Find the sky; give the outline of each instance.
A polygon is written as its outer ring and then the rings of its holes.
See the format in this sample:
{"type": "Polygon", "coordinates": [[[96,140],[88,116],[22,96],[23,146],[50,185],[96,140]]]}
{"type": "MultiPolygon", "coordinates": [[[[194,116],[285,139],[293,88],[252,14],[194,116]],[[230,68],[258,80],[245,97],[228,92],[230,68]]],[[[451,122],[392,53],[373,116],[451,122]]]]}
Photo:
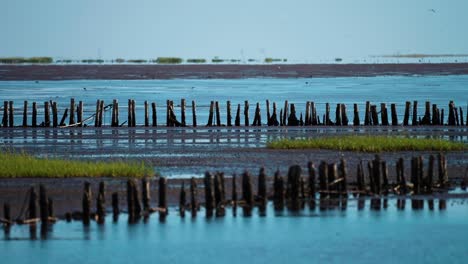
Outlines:
{"type": "Polygon", "coordinates": [[[148,59],[164,56],[175,56],[185,58],[211,58],[215,57],[240,59],[273,57],[304,61],[318,61],[333,58],[367,58],[381,55],[415,53],[442,54],[468,54],[468,35],[465,28],[468,23],[468,1],[464,0],[250,0],[225,1],[221,0],[44,0],[0,0],[0,56],[48,56],[73,59],[93,58],[110,59],[116,58],[137,59],[148,59]]]}

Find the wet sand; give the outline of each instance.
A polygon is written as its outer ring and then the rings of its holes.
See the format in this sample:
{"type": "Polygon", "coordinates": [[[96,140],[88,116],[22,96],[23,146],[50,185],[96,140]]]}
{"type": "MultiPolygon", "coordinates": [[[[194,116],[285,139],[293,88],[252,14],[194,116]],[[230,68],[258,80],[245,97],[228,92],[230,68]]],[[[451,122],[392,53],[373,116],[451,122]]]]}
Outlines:
{"type": "Polygon", "coordinates": [[[420,63],[416,64],[293,64],[249,65],[232,64],[218,65],[207,64],[201,65],[0,65],[0,80],[67,80],[90,79],[120,80],[151,79],[183,79],[187,78],[206,79],[219,78],[223,79],[254,78],[262,77],[269,78],[302,78],[325,77],[345,77],[364,76],[362,77],[389,75],[461,75],[468,74],[468,63],[437,63],[431,64],[420,63]]]}

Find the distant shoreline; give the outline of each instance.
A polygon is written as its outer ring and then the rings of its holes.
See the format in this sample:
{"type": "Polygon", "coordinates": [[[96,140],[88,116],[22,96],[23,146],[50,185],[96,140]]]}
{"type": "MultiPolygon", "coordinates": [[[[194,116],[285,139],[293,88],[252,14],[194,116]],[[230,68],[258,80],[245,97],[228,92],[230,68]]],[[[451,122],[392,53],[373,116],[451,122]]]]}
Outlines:
{"type": "Polygon", "coordinates": [[[48,65],[0,65],[0,81],[25,81],[48,80],[80,80],[84,79],[95,80],[138,80],[161,79],[232,79],[255,78],[301,78],[334,77],[359,77],[429,75],[468,75],[468,63],[409,63],[405,64],[267,64],[252,65],[248,64],[205,64],[201,65],[195,64],[165,65],[48,65]]]}

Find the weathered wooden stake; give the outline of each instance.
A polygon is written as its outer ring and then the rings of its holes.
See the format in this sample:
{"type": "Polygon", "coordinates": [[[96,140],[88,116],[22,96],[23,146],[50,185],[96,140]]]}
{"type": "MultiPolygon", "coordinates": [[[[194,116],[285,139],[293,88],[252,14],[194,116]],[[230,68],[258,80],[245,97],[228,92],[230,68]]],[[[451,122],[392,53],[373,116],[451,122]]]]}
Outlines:
{"type": "Polygon", "coordinates": [[[244,201],[243,212],[244,216],[251,216],[253,205],[253,196],[251,180],[250,174],[247,171],[243,173],[242,178],[242,200],[244,201]]]}
{"type": "Polygon", "coordinates": [[[129,220],[130,224],[134,222],[136,218],[135,212],[135,208],[134,193],[133,195],[134,190],[133,186],[133,182],[130,178],[127,182],[127,208],[129,220]]]}
{"type": "Polygon", "coordinates": [[[245,122],[244,121],[245,126],[249,126],[249,105],[248,101],[245,101],[244,104],[244,120],[245,122]]]}
{"type": "Polygon", "coordinates": [[[286,99],[284,106],[282,118],[282,122],[283,126],[286,126],[287,124],[287,119],[289,115],[288,114],[289,105],[287,100],[286,99]]]}
{"type": "Polygon", "coordinates": [[[14,108],[13,101],[9,101],[9,127],[14,127],[14,108]]]}
{"type": "Polygon", "coordinates": [[[211,173],[207,171],[205,174],[204,180],[205,192],[205,203],[206,213],[206,217],[209,218],[213,216],[214,202],[213,186],[213,182],[211,173]]]}
{"type": "MultiPolygon", "coordinates": [[[[66,108],[59,124],[59,126],[65,126],[65,120],[67,119],[68,115],[68,108],[66,108]]],[[[34,123],[35,125],[35,120],[38,120],[34,118],[34,110],[33,112],[33,126],[35,126],[34,123]]],[[[33,111],[35,106],[33,102],[33,111]]]]}
{"type": "Polygon", "coordinates": [[[329,103],[326,103],[326,108],[325,113],[324,124],[328,126],[331,125],[332,125],[332,123],[330,119],[330,107],[329,103]]]}
{"type": "Polygon", "coordinates": [[[382,124],[383,126],[387,126],[389,125],[388,118],[388,113],[387,108],[385,103],[381,103],[381,116],[382,124]]]}
{"type": "Polygon", "coordinates": [[[3,127],[8,127],[8,105],[9,107],[8,101],[4,101],[3,117],[2,122],[3,127]]]}
{"type": "Polygon", "coordinates": [[[274,179],[273,189],[274,189],[273,199],[274,203],[274,209],[278,211],[283,210],[284,206],[284,181],[280,174],[279,170],[275,172],[274,179]]]}
{"type": "Polygon", "coordinates": [[[446,161],[445,155],[441,153],[439,153],[438,156],[438,170],[439,186],[442,188],[446,188],[448,184],[447,166],[446,161]]]}
{"type": "Polygon", "coordinates": [[[85,182],[84,185],[84,189],[82,201],[83,217],[83,224],[85,225],[89,225],[91,216],[91,202],[92,196],[91,192],[90,183],[89,182],[85,182]]]}
{"type": "MultiPolygon", "coordinates": [[[[149,105],[147,100],[145,100],[144,103],[144,125],[145,127],[149,127],[149,105]]],[[[185,123],[185,112],[184,114],[184,118],[183,122],[185,123]]]]}
{"type": "Polygon", "coordinates": [[[344,126],[348,126],[349,120],[347,114],[346,106],[345,104],[341,104],[341,109],[342,125],[344,126]]]}
{"type": "Polygon", "coordinates": [[[186,125],[186,113],[185,115],[186,107],[186,101],[185,99],[181,99],[181,123],[184,128],[186,125]]]}
{"type": "Polygon", "coordinates": [[[114,221],[116,221],[120,212],[119,205],[119,196],[117,192],[113,192],[115,193],[112,193],[112,205],[113,217],[114,221]]]}
{"type": "Polygon", "coordinates": [[[268,99],[266,101],[267,117],[267,123],[268,125],[270,121],[269,121],[271,117],[270,112],[270,103],[268,99]]]}
{"type": "Polygon", "coordinates": [[[232,206],[233,216],[236,216],[237,214],[237,199],[238,201],[237,194],[237,187],[236,174],[234,174],[232,178],[232,206]]]}
{"type": "Polygon", "coordinates": [[[77,122],[79,123],[78,125],[79,127],[83,127],[83,123],[82,125],[83,119],[83,113],[84,111],[83,106],[84,108],[83,103],[84,102],[80,101],[79,102],[77,110],[77,122]]]}
{"type": "Polygon", "coordinates": [[[236,113],[235,122],[235,126],[240,126],[240,112],[241,106],[242,105],[238,104],[236,113]]]}
{"type": "Polygon", "coordinates": [[[44,185],[41,184],[39,187],[39,202],[40,214],[40,218],[42,223],[48,223],[49,211],[48,203],[47,192],[44,185]]]}
{"type": "Polygon", "coordinates": [[[181,190],[180,188],[179,203],[179,213],[182,218],[186,217],[185,216],[185,212],[186,198],[186,194],[184,185],[185,185],[184,181],[182,181],[181,190]]]}
{"type": "Polygon", "coordinates": [[[305,126],[309,126],[310,124],[310,101],[307,101],[306,104],[305,116],[305,120],[304,124],[305,126]]]}
{"type": "Polygon", "coordinates": [[[316,187],[316,170],[314,165],[312,162],[308,162],[308,166],[307,164],[309,176],[308,179],[308,191],[310,199],[310,207],[313,211],[314,210],[316,205],[315,201],[316,187]]]}
{"type": "Polygon", "coordinates": [[[100,102],[99,113],[98,121],[99,119],[98,127],[102,127],[103,120],[104,108],[104,102],[102,99],[100,102]]]}
{"type": "Polygon", "coordinates": [[[372,105],[370,106],[371,112],[371,121],[372,119],[371,125],[378,126],[379,124],[379,120],[377,111],[377,107],[376,105],[372,105]]]}
{"type": "Polygon", "coordinates": [[[355,103],[353,106],[354,110],[354,114],[353,123],[354,126],[359,126],[360,124],[359,112],[358,108],[358,104],[355,103]]]}
{"type": "Polygon", "coordinates": [[[100,101],[99,99],[96,101],[96,105],[94,119],[94,125],[95,127],[99,127],[99,119],[100,105],[100,101]]]}
{"type": "Polygon", "coordinates": [[[405,106],[405,110],[403,124],[404,126],[408,126],[409,124],[409,119],[411,103],[412,102],[406,101],[405,106]]]}
{"type": "Polygon", "coordinates": [[[435,159],[434,155],[430,155],[429,158],[428,167],[428,171],[426,179],[425,178],[426,193],[430,194],[432,193],[434,173],[434,167],[435,159]]]}
{"type": "Polygon", "coordinates": [[[290,204],[290,208],[292,211],[296,211],[300,209],[300,198],[299,200],[300,189],[301,167],[298,165],[294,165],[289,168],[288,175],[288,184],[289,194],[290,204]]]}
{"type": "Polygon", "coordinates": [[[152,105],[152,125],[153,127],[157,127],[157,112],[156,107],[157,107],[155,102],[152,102],[151,107],[152,105]]]}
{"type": "Polygon", "coordinates": [[[290,104],[290,114],[287,120],[287,126],[298,126],[299,124],[299,120],[297,118],[296,113],[295,106],[294,104],[290,104]]]}
{"type": "Polygon", "coordinates": [[[214,101],[211,101],[210,103],[209,114],[207,126],[213,126],[213,118],[214,112],[213,114],[214,108],[214,101]]]}
{"type": "Polygon", "coordinates": [[[33,102],[32,105],[32,127],[37,127],[37,107],[36,102],[33,102]]]}
{"type": "Polygon", "coordinates": [[[164,220],[165,218],[168,214],[167,195],[167,179],[164,177],[160,177],[159,180],[159,206],[158,206],[160,210],[159,212],[159,216],[160,220],[164,220]]]}
{"type": "Polygon", "coordinates": [[[418,105],[418,101],[413,101],[413,110],[412,125],[414,126],[418,125],[417,109],[418,105]]]}
{"type": "Polygon", "coordinates": [[[224,174],[222,173],[216,173],[215,177],[214,178],[214,193],[215,201],[216,217],[221,217],[225,216],[225,205],[224,184],[224,174]]]}
{"type": "Polygon", "coordinates": [[[391,106],[391,114],[392,122],[392,126],[397,126],[398,124],[398,118],[396,108],[396,104],[392,103],[391,106]]]}
{"type": "Polygon", "coordinates": [[[128,99],[127,120],[127,125],[128,127],[132,127],[133,122],[132,119],[133,118],[132,113],[132,100],[130,99],[128,99]]]}
{"type": "Polygon", "coordinates": [[[96,211],[97,221],[99,224],[103,224],[105,221],[105,209],[106,211],[105,202],[105,183],[101,181],[99,184],[98,196],[97,197],[96,211]]]}
{"type": "Polygon", "coordinates": [[[365,112],[365,116],[364,125],[368,126],[371,125],[371,115],[370,117],[371,109],[370,102],[368,101],[366,101],[365,112]]]}
{"type": "Polygon", "coordinates": [[[27,127],[28,126],[27,123],[27,115],[28,101],[24,101],[23,114],[23,121],[22,125],[23,127],[27,127]]]}
{"type": "Polygon", "coordinates": [[[216,126],[221,126],[221,120],[220,111],[219,102],[217,101],[215,101],[216,115],[216,126]]]}
{"type": "Polygon", "coordinates": [[[232,126],[232,122],[231,107],[231,102],[229,101],[226,102],[227,108],[227,126],[232,126]]]}
{"type": "Polygon", "coordinates": [[[75,100],[76,99],[72,98],[70,100],[70,114],[69,125],[71,125],[75,124],[75,100]]]}
{"type": "Polygon", "coordinates": [[[197,194],[197,185],[196,181],[194,177],[192,177],[190,183],[190,191],[191,199],[190,206],[192,218],[196,217],[198,209],[197,194]]]}
{"type": "Polygon", "coordinates": [[[429,101],[426,101],[425,104],[425,113],[422,119],[421,124],[422,125],[431,125],[431,105],[429,101]]]}
{"type": "Polygon", "coordinates": [[[264,213],[266,209],[267,197],[267,192],[266,179],[267,177],[265,173],[265,169],[263,166],[260,170],[258,180],[258,189],[257,198],[259,202],[260,206],[259,207],[261,214],[262,212],[264,213]]]}
{"type": "Polygon", "coordinates": [[[143,209],[146,213],[147,212],[150,210],[150,202],[151,198],[150,191],[150,183],[148,178],[146,177],[145,176],[142,180],[142,197],[143,209]]]}
{"type": "Polygon", "coordinates": [[[335,125],[337,126],[341,126],[342,124],[342,117],[341,104],[337,104],[335,114],[335,125]]]}

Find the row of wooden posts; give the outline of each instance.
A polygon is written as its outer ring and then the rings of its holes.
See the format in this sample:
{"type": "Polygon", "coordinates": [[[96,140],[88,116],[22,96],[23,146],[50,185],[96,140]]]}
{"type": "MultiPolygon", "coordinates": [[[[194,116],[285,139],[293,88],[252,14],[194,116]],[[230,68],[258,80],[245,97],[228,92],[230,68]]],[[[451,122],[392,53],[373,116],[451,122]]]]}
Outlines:
{"type": "MultiPolygon", "coordinates": [[[[69,108],[65,109],[60,121],[58,116],[57,102],[50,101],[44,102],[44,121],[38,125],[37,112],[37,102],[32,102],[32,121],[28,124],[28,101],[24,101],[22,127],[48,127],[87,126],[88,122],[94,120],[94,127],[103,127],[103,112],[111,110],[111,127],[117,127],[124,126],[133,127],[137,126],[135,100],[129,99],[127,120],[122,123],[119,114],[119,101],[114,99],[112,104],[105,105],[103,100],[97,100],[95,113],[87,118],[83,117],[83,101],[79,101],[77,107],[74,99],[72,97],[69,108]],[[52,121],[50,118],[52,111],[52,121]],[[66,122],[69,117],[68,125],[66,122]]],[[[325,104],[325,113],[321,120],[314,102],[306,101],[305,117],[301,112],[298,119],[295,104],[290,104],[286,100],[278,115],[276,102],[272,104],[272,112],[270,112],[270,102],[266,99],[267,126],[307,126],[326,125],[347,126],[351,124],[355,126],[361,125],[358,104],[353,104],[353,121],[348,120],[346,104],[336,104],[335,121],[332,121],[330,103],[325,104]]],[[[461,126],[468,125],[468,110],[465,121],[462,107],[456,107],[453,101],[449,103],[447,124],[444,120],[444,109],[439,109],[437,105],[426,101],[424,117],[418,116],[418,101],[413,101],[411,125],[438,125],[461,126]]],[[[241,124],[241,104],[238,104],[234,121],[231,114],[231,101],[226,102],[227,113],[226,124],[222,124],[220,112],[220,106],[218,101],[211,101],[209,109],[209,116],[206,126],[257,126],[262,126],[260,103],[256,103],[254,118],[251,124],[249,117],[249,101],[244,101],[244,122],[241,124]]],[[[399,125],[396,104],[390,104],[391,116],[388,115],[388,109],[385,103],[380,104],[380,111],[367,100],[365,108],[364,126],[374,125],[393,126],[399,125]]],[[[166,127],[187,127],[186,116],[186,100],[181,98],[180,109],[181,107],[180,119],[176,117],[173,100],[166,100],[166,127]]],[[[14,127],[14,106],[13,101],[4,101],[2,127],[14,127]]],[[[151,124],[149,117],[150,104],[145,100],[144,105],[144,126],[158,126],[156,103],[151,102],[151,124]]],[[[406,102],[402,126],[410,125],[411,102],[406,102]]],[[[197,127],[196,103],[192,100],[192,127],[197,127]]]]}
{"type": "MultiPolygon", "coordinates": [[[[339,163],[329,163],[322,161],[317,169],[311,161],[307,166],[308,177],[303,177],[301,165],[290,166],[286,179],[281,176],[278,170],[273,177],[272,190],[268,191],[266,170],[262,167],[258,176],[257,192],[254,196],[252,177],[249,172],[243,172],[241,179],[241,197],[238,197],[236,174],[231,178],[232,196],[231,200],[226,200],[225,178],[223,173],[212,174],[207,172],[203,180],[204,186],[204,203],[198,202],[198,191],[197,182],[194,177],[190,181],[189,194],[189,202],[184,181],[180,187],[179,212],[181,217],[185,217],[186,211],[190,212],[192,217],[196,217],[201,204],[204,204],[206,217],[225,217],[227,206],[231,206],[234,215],[236,215],[238,206],[242,208],[244,216],[251,216],[253,207],[258,207],[260,214],[265,214],[268,200],[272,200],[276,211],[286,208],[292,211],[300,211],[307,202],[313,211],[317,206],[322,210],[337,208],[346,208],[347,201],[349,194],[359,197],[371,197],[371,208],[379,210],[381,206],[380,198],[393,194],[404,200],[405,196],[409,194],[416,195],[431,194],[435,191],[446,192],[449,187],[446,159],[442,153],[437,156],[430,155],[427,164],[427,172],[424,172],[422,156],[411,158],[411,174],[408,180],[405,175],[404,162],[401,157],[396,163],[396,182],[390,183],[388,176],[388,169],[387,162],[382,160],[378,155],[372,160],[367,163],[368,175],[367,180],[364,175],[365,170],[362,162],[358,164],[356,181],[351,188],[348,184],[348,174],[346,162],[343,158],[339,163]]],[[[148,217],[151,213],[158,212],[160,220],[164,220],[168,214],[167,179],[159,176],[158,183],[159,198],[157,207],[151,208],[150,182],[148,178],[143,178],[141,182],[141,199],[135,179],[128,179],[127,184],[127,210],[130,223],[134,222],[143,217],[148,217]]],[[[92,194],[90,182],[85,182],[84,187],[81,212],[68,213],[64,216],[69,221],[76,219],[81,219],[85,225],[89,225],[91,218],[101,224],[105,222],[106,208],[105,182],[99,184],[95,213],[92,212],[92,194]]],[[[53,202],[47,195],[45,187],[40,184],[39,191],[39,205],[40,213],[38,218],[37,205],[38,198],[34,186],[28,191],[29,203],[25,218],[15,221],[21,224],[30,224],[38,222],[49,223],[57,220],[54,215],[53,202]]],[[[119,204],[119,194],[115,191],[112,195],[112,211],[114,220],[118,219],[120,211],[119,204]]],[[[9,204],[4,204],[4,219],[0,219],[3,224],[10,225],[14,223],[11,217],[9,204]]],[[[415,209],[421,209],[422,200],[415,198],[411,206],[415,209]]],[[[466,188],[466,178],[462,184],[462,188],[466,188]]],[[[405,206],[399,201],[398,207],[405,206]]]]}

